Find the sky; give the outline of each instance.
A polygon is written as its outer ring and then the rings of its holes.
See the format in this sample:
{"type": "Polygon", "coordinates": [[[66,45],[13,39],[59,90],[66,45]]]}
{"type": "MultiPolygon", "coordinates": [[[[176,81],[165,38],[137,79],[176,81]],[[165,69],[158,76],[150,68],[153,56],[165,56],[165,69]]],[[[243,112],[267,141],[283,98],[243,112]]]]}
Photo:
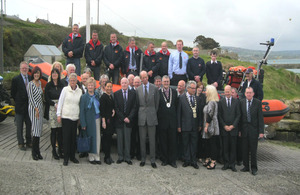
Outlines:
{"type": "MultiPolygon", "coordinates": [[[[134,36],[154,38],[160,38],[170,40],[174,43],[179,39],[183,40],[185,46],[194,46],[193,41],[199,35],[212,38],[223,46],[228,46],[239,47],[248,49],[265,50],[267,46],[261,46],[259,43],[265,42],[275,37],[275,42],[274,51],[285,50],[300,50],[300,5],[299,0],[188,0],[153,0],[149,1],[139,0],[99,0],[99,23],[102,24],[106,23],[111,25],[117,30],[128,36],[134,36]]],[[[73,23],[79,23],[81,26],[86,24],[86,0],[1,0],[6,2],[6,15],[17,15],[24,20],[28,19],[33,22],[38,18],[45,19],[49,18],[49,22],[67,26],[71,12],[73,2],[74,8],[74,18],[73,23]]],[[[98,0],[90,0],[90,10],[91,24],[97,24],[97,6],[98,0]]]]}

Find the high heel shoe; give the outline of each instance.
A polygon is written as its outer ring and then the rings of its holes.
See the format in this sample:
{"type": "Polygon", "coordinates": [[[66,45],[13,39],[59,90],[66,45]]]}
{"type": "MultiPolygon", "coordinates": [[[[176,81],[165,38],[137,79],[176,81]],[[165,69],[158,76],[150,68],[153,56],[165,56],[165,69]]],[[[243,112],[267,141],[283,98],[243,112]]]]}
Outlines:
{"type": "Polygon", "coordinates": [[[55,148],[52,152],[53,157],[55,160],[59,160],[59,158],[58,153],[57,155],[55,148]]]}
{"type": "Polygon", "coordinates": [[[204,167],[207,167],[211,162],[211,160],[209,159],[207,159],[202,163],[204,167]]]}
{"type": "Polygon", "coordinates": [[[207,167],[208,171],[209,170],[215,169],[216,165],[216,164],[215,160],[214,163],[212,160],[211,162],[207,167]],[[213,166],[210,165],[214,164],[213,165],[213,166]]]}

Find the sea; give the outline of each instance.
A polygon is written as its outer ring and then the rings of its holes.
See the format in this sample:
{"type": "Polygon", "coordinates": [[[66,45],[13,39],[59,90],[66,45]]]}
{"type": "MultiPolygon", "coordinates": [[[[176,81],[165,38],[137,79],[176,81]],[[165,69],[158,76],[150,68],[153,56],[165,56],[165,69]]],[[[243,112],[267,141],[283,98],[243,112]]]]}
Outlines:
{"type": "MultiPolygon", "coordinates": [[[[267,65],[277,64],[275,65],[279,64],[277,65],[284,64],[300,64],[300,59],[268,59],[267,63],[269,64],[267,65]]],[[[297,74],[300,74],[300,69],[285,69],[292,72],[293,72],[297,74]]],[[[257,61],[253,61],[251,62],[257,63],[257,61]]]]}

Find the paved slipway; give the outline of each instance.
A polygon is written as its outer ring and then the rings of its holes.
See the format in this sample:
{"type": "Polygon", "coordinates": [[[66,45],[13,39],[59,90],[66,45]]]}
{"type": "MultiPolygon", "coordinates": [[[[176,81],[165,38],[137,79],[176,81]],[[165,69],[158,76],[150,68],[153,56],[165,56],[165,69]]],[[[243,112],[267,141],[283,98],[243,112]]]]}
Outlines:
{"type": "MultiPolygon", "coordinates": [[[[169,166],[164,167],[160,166],[160,161],[157,161],[158,168],[153,170],[148,160],[145,167],[139,167],[139,161],[133,159],[133,165],[127,165],[127,163],[107,165],[92,165],[88,163],[86,158],[80,159],[80,164],[74,164],[70,161],[69,166],[65,167],[62,164],[62,160],[57,161],[52,158],[49,135],[50,131],[47,124],[44,125],[43,134],[41,138],[41,150],[44,160],[34,161],[31,158],[31,150],[21,151],[17,148],[15,128],[12,116],[0,123],[0,194],[113,194],[299,194],[300,188],[300,150],[285,147],[272,144],[267,141],[259,142],[258,157],[258,164],[259,170],[257,176],[253,176],[249,173],[244,173],[239,171],[235,173],[230,170],[222,171],[221,169],[222,165],[218,164],[216,170],[208,170],[202,166],[197,170],[191,167],[183,168],[181,162],[177,162],[179,168],[175,169],[169,166]]],[[[114,146],[112,159],[117,160],[116,150],[114,146]]],[[[237,166],[238,170],[242,168],[237,166]]]]}

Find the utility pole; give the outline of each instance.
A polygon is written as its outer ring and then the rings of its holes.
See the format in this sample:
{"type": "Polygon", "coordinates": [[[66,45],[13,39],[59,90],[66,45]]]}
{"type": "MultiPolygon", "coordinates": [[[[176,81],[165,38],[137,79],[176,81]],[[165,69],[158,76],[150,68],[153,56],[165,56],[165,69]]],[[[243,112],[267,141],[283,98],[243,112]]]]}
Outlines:
{"type": "Polygon", "coordinates": [[[4,67],[3,60],[4,62],[3,56],[4,58],[3,53],[3,27],[4,21],[3,16],[4,18],[3,13],[3,1],[1,0],[1,23],[0,27],[1,25],[0,30],[0,62],[1,74],[5,73],[4,72],[4,67]]]}
{"type": "Polygon", "coordinates": [[[90,39],[90,0],[86,0],[86,41],[87,43],[90,39]]]}
{"type": "Polygon", "coordinates": [[[98,0],[97,13],[97,25],[99,25],[99,0],[98,0]]]}

